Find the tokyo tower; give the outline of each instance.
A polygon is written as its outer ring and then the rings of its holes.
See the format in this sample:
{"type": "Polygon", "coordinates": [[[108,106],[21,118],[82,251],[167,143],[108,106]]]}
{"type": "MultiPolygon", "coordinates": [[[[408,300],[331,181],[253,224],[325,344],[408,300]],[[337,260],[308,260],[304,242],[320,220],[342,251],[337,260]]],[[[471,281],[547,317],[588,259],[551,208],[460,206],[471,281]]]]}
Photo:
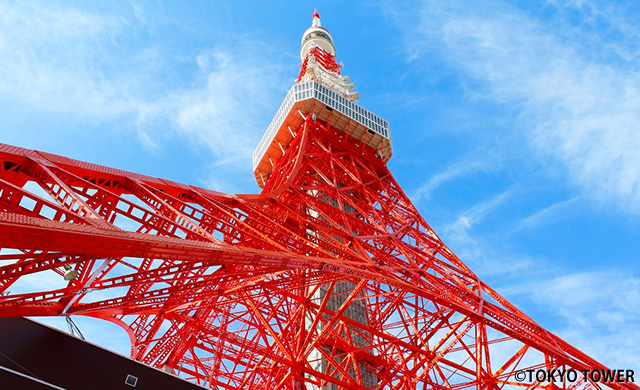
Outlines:
{"type": "Polygon", "coordinates": [[[639,389],[630,370],[612,371],[543,328],[480,280],[437,236],[401,189],[386,165],[392,155],[391,135],[388,122],[359,105],[349,77],[342,75],[332,38],[316,11],[300,45],[301,70],[253,155],[254,172],[261,194],[227,194],[0,143],[0,317],[84,315],[121,325],[131,338],[131,358],[212,389],[293,389],[298,390],[375,389],[560,389],[639,389]]]}

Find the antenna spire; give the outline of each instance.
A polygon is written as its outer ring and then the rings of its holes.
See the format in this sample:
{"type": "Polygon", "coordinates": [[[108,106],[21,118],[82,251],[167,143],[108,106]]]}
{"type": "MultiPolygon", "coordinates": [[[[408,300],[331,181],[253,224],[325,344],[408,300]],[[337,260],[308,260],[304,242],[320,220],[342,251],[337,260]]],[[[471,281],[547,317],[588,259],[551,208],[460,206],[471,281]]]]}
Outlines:
{"type": "Polygon", "coordinates": [[[331,35],[327,29],[321,26],[320,17],[317,9],[315,9],[313,14],[312,25],[305,31],[301,42],[300,57],[302,62],[301,70],[296,81],[298,84],[310,81],[317,81],[331,88],[345,97],[352,101],[357,100],[359,95],[353,92],[353,85],[349,83],[350,79],[341,75],[340,66],[335,60],[336,50],[331,35]]]}
{"type": "Polygon", "coordinates": [[[317,9],[314,9],[314,12],[312,16],[312,26],[315,27],[320,27],[321,25],[320,16],[317,9]]]}

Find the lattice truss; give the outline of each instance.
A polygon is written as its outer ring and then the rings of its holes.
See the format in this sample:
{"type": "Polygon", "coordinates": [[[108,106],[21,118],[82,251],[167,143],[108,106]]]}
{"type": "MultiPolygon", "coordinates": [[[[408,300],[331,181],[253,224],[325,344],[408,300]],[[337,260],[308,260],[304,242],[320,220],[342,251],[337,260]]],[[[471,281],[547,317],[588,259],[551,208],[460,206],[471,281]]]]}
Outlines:
{"type": "MultiPolygon", "coordinates": [[[[172,369],[190,380],[215,389],[447,389],[524,387],[529,388],[603,388],[603,383],[561,383],[517,382],[513,375],[518,369],[602,369],[606,368],[541,327],[480,280],[442,242],[423,219],[373,149],[325,123],[306,118],[261,193],[231,195],[6,145],[0,146],[0,316],[90,316],[110,321],[124,327],[131,340],[131,357],[154,367],[172,369]]],[[[610,388],[639,389],[633,384],[617,383],[610,388]]]]}

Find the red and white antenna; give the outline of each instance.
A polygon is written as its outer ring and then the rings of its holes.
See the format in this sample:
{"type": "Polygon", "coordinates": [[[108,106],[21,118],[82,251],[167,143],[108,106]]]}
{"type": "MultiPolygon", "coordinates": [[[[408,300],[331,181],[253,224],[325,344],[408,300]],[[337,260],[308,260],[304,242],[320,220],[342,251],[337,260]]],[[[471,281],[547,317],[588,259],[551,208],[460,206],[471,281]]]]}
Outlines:
{"type": "Polygon", "coordinates": [[[352,93],[353,85],[349,84],[350,78],[341,75],[340,66],[336,61],[336,49],[331,35],[327,29],[321,26],[320,16],[316,8],[312,16],[312,25],[304,33],[301,42],[300,57],[302,62],[300,74],[297,79],[297,83],[302,83],[310,81],[317,81],[328,86],[342,95],[353,101],[359,98],[358,93],[352,93]]]}

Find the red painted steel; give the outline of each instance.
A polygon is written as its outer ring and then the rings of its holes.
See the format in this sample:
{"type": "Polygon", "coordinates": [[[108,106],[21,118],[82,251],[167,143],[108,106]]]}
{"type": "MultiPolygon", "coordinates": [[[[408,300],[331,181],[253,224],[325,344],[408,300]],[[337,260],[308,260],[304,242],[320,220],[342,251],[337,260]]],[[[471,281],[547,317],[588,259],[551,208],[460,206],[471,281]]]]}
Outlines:
{"type": "MultiPolygon", "coordinates": [[[[313,47],[309,52],[314,58],[323,68],[336,74],[336,75],[340,75],[340,67],[337,63],[335,57],[321,48],[319,47],[313,47]]],[[[306,74],[307,70],[308,62],[311,56],[306,56],[301,65],[301,70],[296,80],[299,83],[302,79],[302,77],[306,74]]]]}
{"type": "MultiPolygon", "coordinates": [[[[86,315],[114,322],[127,330],[132,342],[132,357],[151,366],[173,368],[197,383],[220,389],[268,389],[334,385],[347,389],[363,389],[365,373],[375,377],[374,389],[550,387],[547,383],[516,382],[513,375],[516,370],[546,368],[605,369],[605,367],[536,324],[483,282],[443,244],[406,196],[375,150],[326,123],[307,117],[260,195],[226,194],[6,145],[0,145],[0,292],[0,316],[86,315]],[[364,308],[366,322],[347,313],[354,304],[364,308]],[[66,266],[79,272],[79,276],[67,282],[62,278],[66,266]],[[338,297],[340,304],[333,308],[329,302],[338,297]]],[[[604,387],[603,383],[555,383],[560,388],[604,387]]],[[[639,389],[632,383],[610,383],[613,389],[639,389]]]]}
{"type": "MultiPolygon", "coordinates": [[[[499,389],[510,387],[561,389],[640,389],[636,384],[582,381],[582,370],[607,370],[602,365],[541,327],[484,283],[440,240],[399,186],[376,150],[348,135],[330,119],[326,123],[305,112],[306,118],[292,133],[293,138],[279,158],[261,194],[226,194],[0,143],[0,316],[57,316],[84,315],[111,321],[126,330],[131,340],[131,357],[151,366],[174,370],[196,383],[219,389],[499,389]],[[519,382],[514,374],[519,370],[578,370],[577,382],[519,382]]],[[[340,74],[334,57],[317,47],[309,51],[324,69],[340,74]]],[[[306,73],[307,55],[299,79],[306,73]]]]}

